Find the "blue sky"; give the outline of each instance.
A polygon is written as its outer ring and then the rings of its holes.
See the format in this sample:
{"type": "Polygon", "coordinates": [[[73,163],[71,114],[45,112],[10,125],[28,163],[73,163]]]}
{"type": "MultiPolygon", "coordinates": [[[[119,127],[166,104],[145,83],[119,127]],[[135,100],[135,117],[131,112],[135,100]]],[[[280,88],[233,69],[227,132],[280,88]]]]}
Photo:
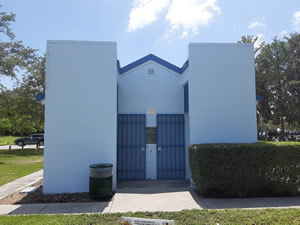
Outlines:
{"type": "MultiPolygon", "coordinates": [[[[12,26],[18,40],[22,40],[25,45],[38,49],[41,55],[45,52],[47,40],[83,40],[116,41],[118,48],[118,57],[122,66],[148,54],[152,53],[178,66],[182,65],[187,58],[188,42],[237,42],[242,35],[250,34],[259,36],[260,41],[270,42],[274,36],[282,36],[294,31],[300,31],[300,0],[254,0],[250,1],[230,0],[106,0],[1,0],[2,10],[16,14],[16,22],[12,26]]],[[[12,83],[7,79],[2,79],[8,87],[12,83]]]]}

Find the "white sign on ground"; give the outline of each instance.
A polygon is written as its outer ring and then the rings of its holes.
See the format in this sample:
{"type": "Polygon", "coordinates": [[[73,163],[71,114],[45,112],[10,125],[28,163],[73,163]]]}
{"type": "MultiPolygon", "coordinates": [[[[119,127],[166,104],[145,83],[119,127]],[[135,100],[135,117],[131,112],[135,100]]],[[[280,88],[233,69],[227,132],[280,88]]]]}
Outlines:
{"type": "Polygon", "coordinates": [[[167,220],[149,219],[140,218],[128,217],[121,217],[121,225],[175,225],[174,220],[167,220]]]}

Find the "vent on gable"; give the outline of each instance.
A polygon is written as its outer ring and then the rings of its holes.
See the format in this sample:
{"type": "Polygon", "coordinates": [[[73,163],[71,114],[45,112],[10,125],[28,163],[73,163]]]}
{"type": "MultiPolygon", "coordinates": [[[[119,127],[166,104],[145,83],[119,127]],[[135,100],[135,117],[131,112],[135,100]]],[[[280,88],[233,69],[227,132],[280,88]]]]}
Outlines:
{"type": "Polygon", "coordinates": [[[148,68],[148,74],[154,74],[155,73],[154,68],[148,68]]]}

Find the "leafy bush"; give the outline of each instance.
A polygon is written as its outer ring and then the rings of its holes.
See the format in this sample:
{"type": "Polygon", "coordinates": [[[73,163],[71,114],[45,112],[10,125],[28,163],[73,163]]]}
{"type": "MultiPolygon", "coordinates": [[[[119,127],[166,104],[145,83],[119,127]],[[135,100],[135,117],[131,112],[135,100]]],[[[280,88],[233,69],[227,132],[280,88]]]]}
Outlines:
{"type": "Polygon", "coordinates": [[[9,134],[10,132],[10,130],[12,126],[9,119],[5,118],[0,118],[0,135],[2,135],[9,134]]]}
{"type": "Polygon", "coordinates": [[[300,145],[295,143],[289,144],[256,143],[254,144],[207,144],[193,145],[189,147],[190,155],[190,164],[192,176],[199,192],[204,196],[225,197],[247,197],[270,196],[279,196],[298,195],[300,190],[300,145]]]}

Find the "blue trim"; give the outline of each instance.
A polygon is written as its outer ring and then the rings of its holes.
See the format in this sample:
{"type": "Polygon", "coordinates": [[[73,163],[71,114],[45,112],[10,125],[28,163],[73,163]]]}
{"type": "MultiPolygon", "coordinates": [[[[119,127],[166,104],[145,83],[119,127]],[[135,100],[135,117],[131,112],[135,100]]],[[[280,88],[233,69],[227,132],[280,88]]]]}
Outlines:
{"type": "Polygon", "coordinates": [[[263,100],[263,97],[259,95],[256,94],[256,99],[259,103],[260,102],[263,100]]]}
{"type": "Polygon", "coordinates": [[[121,61],[117,60],[117,66],[119,74],[121,74],[121,71],[120,62],[121,61]]]}
{"type": "Polygon", "coordinates": [[[40,93],[42,94],[39,94],[35,97],[37,101],[41,101],[45,99],[45,93],[40,93]]]}
{"type": "Polygon", "coordinates": [[[181,69],[182,72],[180,73],[182,73],[188,68],[189,62],[187,59],[186,61],[183,65],[181,69]]]}
{"type": "Polygon", "coordinates": [[[158,57],[152,54],[150,54],[133,62],[121,68],[120,66],[120,62],[118,60],[117,63],[118,69],[120,74],[127,72],[137,67],[146,62],[151,60],[171,70],[180,74],[182,74],[188,66],[188,60],[186,61],[182,67],[183,68],[180,68],[158,57]]]}
{"type": "Polygon", "coordinates": [[[189,95],[188,82],[184,87],[184,111],[185,113],[189,112],[189,95]]]}

